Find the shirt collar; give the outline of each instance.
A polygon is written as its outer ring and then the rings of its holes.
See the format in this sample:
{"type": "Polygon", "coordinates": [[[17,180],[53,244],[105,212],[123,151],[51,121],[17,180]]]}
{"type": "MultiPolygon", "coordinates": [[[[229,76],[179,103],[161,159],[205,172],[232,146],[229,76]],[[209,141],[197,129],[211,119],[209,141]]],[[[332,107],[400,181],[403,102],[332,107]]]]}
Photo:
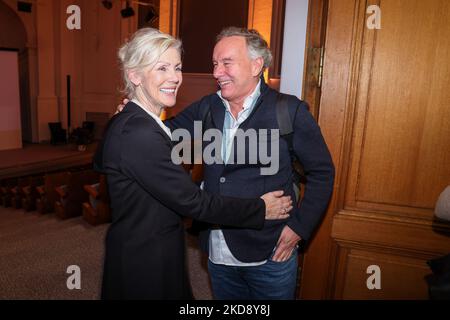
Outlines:
{"type": "MultiPolygon", "coordinates": [[[[244,101],[243,110],[245,110],[253,106],[255,100],[256,101],[260,95],[261,79],[260,79],[257,85],[254,90],[244,101]]],[[[227,111],[231,112],[229,101],[222,97],[220,89],[218,92],[217,90],[217,94],[224,103],[225,107],[226,107],[227,111]]]]}
{"type": "Polygon", "coordinates": [[[157,115],[143,107],[143,105],[136,99],[132,99],[131,101],[137,105],[153,118],[158,124],[167,134],[170,138],[171,137],[171,133],[170,129],[166,126],[165,126],[163,122],[157,115]]]}

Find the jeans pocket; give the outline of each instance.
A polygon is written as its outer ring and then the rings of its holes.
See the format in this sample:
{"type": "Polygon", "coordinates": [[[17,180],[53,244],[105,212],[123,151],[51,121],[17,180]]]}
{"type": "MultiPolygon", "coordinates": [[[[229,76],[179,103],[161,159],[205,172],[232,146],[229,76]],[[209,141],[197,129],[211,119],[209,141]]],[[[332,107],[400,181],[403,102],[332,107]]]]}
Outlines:
{"type": "Polygon", "coordinates": [[[273,257],[276,251],[275,249],[274,251],[268,260],[273,263],[276,264],[282,264],[290,262],[292,259],[296,259],[298,255],[298,245],[296,245],[292,251],[288,259],[284,261],[275,261],[274,262],[273,257]]]}

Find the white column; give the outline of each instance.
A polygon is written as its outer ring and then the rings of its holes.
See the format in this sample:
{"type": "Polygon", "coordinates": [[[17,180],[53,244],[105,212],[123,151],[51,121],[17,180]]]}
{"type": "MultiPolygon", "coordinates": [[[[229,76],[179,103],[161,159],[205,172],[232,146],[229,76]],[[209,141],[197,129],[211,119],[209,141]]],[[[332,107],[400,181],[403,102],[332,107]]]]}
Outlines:
{"type": "Polygon", "coordinates": [[[305,53],[308,10],[308,0],[287,0],[286,3],[284,32],[283,49],[281,74],[280,91],[284,93],[291,94],[301,98],[302,94],[305,53]]]}

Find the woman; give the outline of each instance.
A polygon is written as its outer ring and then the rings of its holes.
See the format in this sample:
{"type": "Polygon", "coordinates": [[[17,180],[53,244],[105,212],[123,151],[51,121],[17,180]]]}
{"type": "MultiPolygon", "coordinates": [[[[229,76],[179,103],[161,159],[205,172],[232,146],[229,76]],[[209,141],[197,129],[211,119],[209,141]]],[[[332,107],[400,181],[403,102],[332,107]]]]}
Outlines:
{"type": "Polygon", "coordinates": [[[107,175],[111,202],[113,222],[107,234],[102,292],[103,299],[188,299],[192,297],[185,265],[185,255],[184,232],[181,215],[188,216],[211,223],[249,228],[262,228],[264,221],[264,212],[267,219],[287,218],[286,212],[292,209],[290,197],[282,197],[282,192],[273,192],[253,200],[235,199],[213,196],[199,190],[182,168],[171,161],[171,131],[158,119],[162,109],[175,105],[177,91],[182,82],[181,63],[181,42],[154,29],[146,28],[138,31],[129,42],[122,47],[119,52],[127,95],[132,98],[123,112],[113,117],[108,126],[104,139],[97,152],[94,163],[97,169],[107,175]]]}

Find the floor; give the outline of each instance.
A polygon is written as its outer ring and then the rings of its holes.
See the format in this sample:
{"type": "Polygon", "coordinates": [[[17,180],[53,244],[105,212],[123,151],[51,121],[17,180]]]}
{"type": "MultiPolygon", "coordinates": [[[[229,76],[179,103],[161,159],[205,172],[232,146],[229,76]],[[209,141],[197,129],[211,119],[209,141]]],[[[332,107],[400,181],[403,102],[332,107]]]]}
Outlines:
{"type": "MultiPolygon", "coordinates": [[[[0,299],[84,299],[90,300],[99,298],[103,260],[104,240],[108,225],[102,225],[94,227],[88,224],[80,217],[62,221],[53,214],[43,215],[33,212],[0,207],[0,299]],[[71,290],[67,289],[67,283],[71,275],[67,271],[70,266],[79,266],[81,273],[81,290],[71,290]]],[[[205,257],[200,251],[197,245],[197,239],[186,233],[189,270],[195,299],[208,300],[212,298],[208,277],[205,267],[205,257]]]]}

